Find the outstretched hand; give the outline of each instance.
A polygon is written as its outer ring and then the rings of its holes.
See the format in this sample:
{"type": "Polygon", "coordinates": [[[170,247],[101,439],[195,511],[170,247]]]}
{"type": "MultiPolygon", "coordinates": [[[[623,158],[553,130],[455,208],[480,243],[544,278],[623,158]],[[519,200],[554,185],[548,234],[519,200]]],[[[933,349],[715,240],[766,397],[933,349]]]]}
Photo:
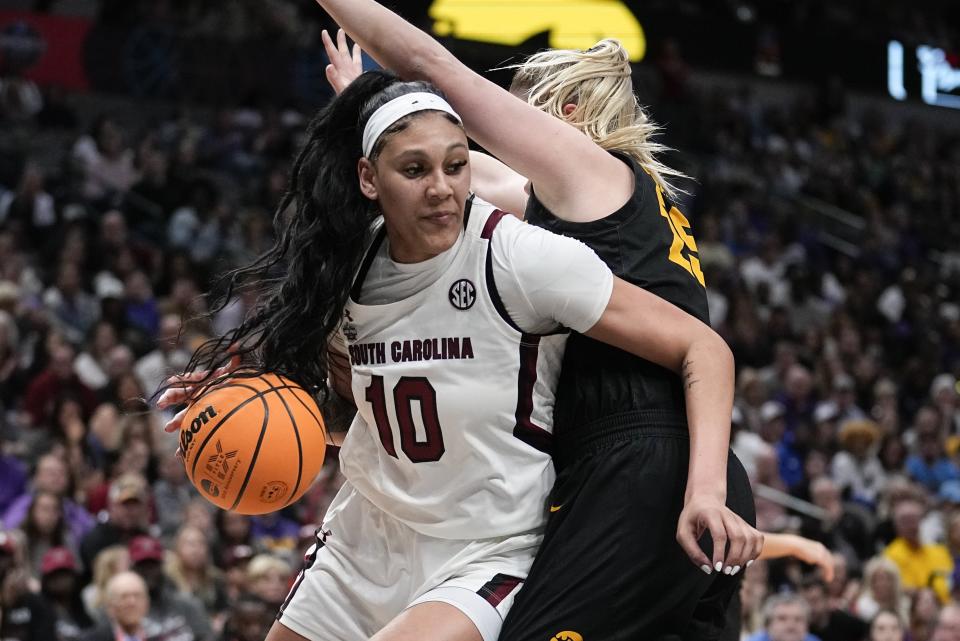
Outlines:
{"type": "Polygon", "coordinates": [[[835,574],[834,558],[832,552],[821,543],[813,540],[797,537],[799,539],[797,549],[795,555],[801,560],[808,564],[816,566],[822,571],[823,578],[827,583],[832,582],[835,574]]]}
{"type": "Polygon", "coordinates": [[[348,45],[345,32],[341,29],[337,32],[337,42],[335,43],[327,31],[323,30],[321,36],[330,63],[325,70],[327,78],[334,90],[338,95],[363,72],[362,61],[362,52],[359,45],[354,44],[352,50],[348,45]]]}
{"type": "MultiPolygon", "coordinates": [[[[165,381],[166,389],[156,402],[157,408],[161,410],[174,406],[188,403],[192,400],[197,388],[197,383],[204,381],[208,382],[224,376],[237,369],[240,364],[240,358],[234,356],[228,364],[215,370],[212,375],[205,371],[191,372],[172,376],[165,381]]],[[[173,418],[164,425],[164,429],[167,433],[178,431],[188,408],[183,408],[173,418]]]]}
{"type": "Polygon", "coordinates": [[[693,496],[687,502],[680,516],[676,539],[692,561],[706,573],[719,572],[730,575],[736,574],[759,556],[763,547],[763,535],[731,510],[716,497],[693,496]],[[699,540],[706,531],[710,533],[713,544],[713,558],[709,558],[700,547],[699,540]]]}

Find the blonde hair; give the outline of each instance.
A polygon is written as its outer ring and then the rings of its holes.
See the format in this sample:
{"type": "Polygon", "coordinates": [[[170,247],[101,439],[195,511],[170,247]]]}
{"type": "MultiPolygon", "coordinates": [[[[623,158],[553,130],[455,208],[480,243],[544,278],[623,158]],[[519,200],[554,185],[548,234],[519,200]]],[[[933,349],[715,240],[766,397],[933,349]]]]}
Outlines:
{"type": "Polygon", "coordinates": [[[129,556],[127,547],[122,545],[114,545],[105,548],[96,555],[93,564],[93,577],[92,584],[95,589],[93,600],[93,605],[98,608],[106,605],[106,594],[107,586],[111,578],[129,569],[129,556]]]}
{"type": "Polygon", "coordinates": [[[899,567],[891,560],[883,556],[876,556],[868,561],[864,569],[863,591],[876,600],[876,596],[873,592],[873,587],[872,582],[875,576],[882,572],[887,574],[893,578],[893,595],[894,603],[883,603],[882,606],[888,608],[892,607],[899,612],[905,592],[904,593],[899,567]]]}
{"type": "Polygon", "coordinates": [[[522,64],[505,67],[516,71],[510,92],[521,96],[530,104],[577,127],[605,150],[623,153],[635,159],[669,197],[675,197],[680,190],[669,183],[665,177],[686,178],[683,173],[667,166],[656,158],[656,154],[669,150],[666,146],[653,142],[650,138],[661,129],[650,119],[634,94],[629,53],[617,39],[604,39],[587,51],[569,50],[548,50],[533,55],[522,64]],[[564,107],[570,103],[576,107],[570,115],[564,115],[564,107]]]}
{"type": "Polygon", "coordinates": [[[286,575],[292,574],[292,570],[289,564],[281,558],[273,554],[265,553],[256,556],[250,560],[247,566],[246,571],[247,580],[252,582],[261,578],[273,571],[286,575]]]}

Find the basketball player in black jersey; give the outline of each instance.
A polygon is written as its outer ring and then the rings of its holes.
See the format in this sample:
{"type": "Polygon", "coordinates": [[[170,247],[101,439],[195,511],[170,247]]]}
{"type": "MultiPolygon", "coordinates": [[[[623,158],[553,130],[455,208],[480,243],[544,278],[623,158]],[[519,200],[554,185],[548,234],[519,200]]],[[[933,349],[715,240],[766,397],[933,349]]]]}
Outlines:
{"type": "MultiPolygon", "coordinates": [[[[753,527],[753,501],[744,469],[728,452],[730,415],[700,416],[686,405],[691,393],[716,394],[732,404],[732,380],[702,380],[696,373],[698,359],[727,358],[726,354],[702,353],[678,365],[679,374],[576,335],[569,344],[558,395],[554,455],[559,473],[544,544],[500,636],[506,641],[622,639],[713,639],[722,632],[727,602],[738,586],[738,572],[761,553],[762,537],[753,527]]],[[[665,178],[676,174],[653,158],[659,147],[647,139],[654,129],[637,105],[631,88],[629,60],[616,42],[608,41],[586,52],[551,52],[530,60],[518,74],[517,90],[527,95],[527,105],[468,70],[431,39],[374,2],[363,0],[318,0],[321,5],[380,62],[404,76],[426,78],[437,84],[461,112],[470,135],[514,169],[489,158],[472,158],[477,193],[508,211],[525,209],[529,222],[575,237],[592,247],[620,277],[646,288],[704,322],[708,320],[703,280],[688,222],[670,200],[673,191],[665,178]],[[585,61],[596,65],[586,70],[573,66],[585,61]]]]}

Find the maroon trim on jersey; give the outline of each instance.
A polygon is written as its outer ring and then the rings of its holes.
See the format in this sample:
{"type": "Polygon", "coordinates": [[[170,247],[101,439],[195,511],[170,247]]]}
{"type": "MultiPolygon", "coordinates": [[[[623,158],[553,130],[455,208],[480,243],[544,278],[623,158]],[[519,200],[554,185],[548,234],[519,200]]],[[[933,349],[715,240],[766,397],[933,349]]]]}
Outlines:
{"type": "Polygon", "coordinates": [[[539,451],[550,454],[552,447],[552,433],[534,424],[531,417],[534,403],[533,397],[534,389],[537,378],[537,367],[540,336],[532,334],[524,333],[521,339],[519,352],[520,364],[518,379],[518,398],[516,412],[516,423],[513,434],[518,438],[539,451]]]}
{"type": "Polygon", "coordinates": [[[375,258],[378,248],[386,237],[386,226],[384,223],[379,229],[373,241],[368,249],[355,278],[351,291],[350,296],[355,302],[359,302],[363,284],[370,268],[375,258]]]}
{"type": "Polygon", "coordinates": [[[523,581],[523,579],[503,574],[497,574],[476,592],[495,608],[523,581]]]}
{"type": "Polygon", "coordinates": [[[276,616],[276,620],[280,620],[284,612],[294,597],[305,577],[305,573],[313,566],[315,562],[320,549],[324,547],[326,537],[329,533],[323,531],[322,526],[315,531],[316,546],[312,553],[305,555],[303,566],[295,582],[276,616]]]}
{"type": "MultiPolygon", "coordinates": [[[[485,271],[485,276],[488,292],[495,309],[504,321],[517,332],[523,333],[522,329],[518,327],[509,315],[501,299],[494,279],[492,263],[492,243],[488,243],[486,256],[485,271]]],[[[504,217],[510,215],[500,210],[495,210],[486,221],[480,237],[489,241],[492,237],[495,228],[504,217]]]]}
{"type": "Polygon", "coordinates": [[[509,214],[498,209],[492,212],[488,218],[481,233],[481,238],[487,240],[491,239],[495,228],[503,218],[509,214]]]}

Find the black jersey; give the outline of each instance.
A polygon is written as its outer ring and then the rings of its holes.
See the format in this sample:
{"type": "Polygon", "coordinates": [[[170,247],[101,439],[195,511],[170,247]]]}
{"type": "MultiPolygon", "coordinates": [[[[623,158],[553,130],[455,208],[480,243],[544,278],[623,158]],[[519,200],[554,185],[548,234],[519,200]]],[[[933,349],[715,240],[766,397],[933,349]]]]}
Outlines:
{"type": "MultiPolygon", "coordinates": [[[[585,223],[571,223],[559,219],[549,212],[531,191],[525,216],[530,223],[582,241],[594,250],[616,275],[659,296],[706,323],[709,319],[704,281],[689,221],[666,197],[653,179],[631,158],[617,154],[630,165],[636,177],[635,189],[631,199],[619,210],[601,219],[585,223]]],[[[564,435],[577,431],[585,432],[623,425],[686,425],[684,396],[680,377],[672,371],[613,347],[574,333],[568,342],[556,397],[554,432],[558,439],[558,449],[563,450],[564,435]]],[[[563,452],[557,451],[558,459],[564,459],[563,452]]]]}

